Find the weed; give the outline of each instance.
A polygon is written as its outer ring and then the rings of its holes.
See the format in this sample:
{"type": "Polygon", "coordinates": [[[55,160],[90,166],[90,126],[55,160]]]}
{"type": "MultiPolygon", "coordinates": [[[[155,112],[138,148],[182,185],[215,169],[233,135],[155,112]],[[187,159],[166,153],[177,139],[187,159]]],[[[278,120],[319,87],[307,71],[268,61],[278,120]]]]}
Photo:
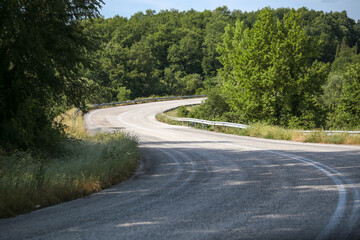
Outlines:
{"type": "MultiPolygon", "coordinates": [[[[37,156],[30,152],[17,151],[9,155],[0,150],[0,218],[9,217],[34,210],[40,207],[44,207],[67,201],[93,193],[128,178],[137,167],[139,155],[138,148],[138,140],[134,137],[128,134],[119,132],[111,134],[107,133],[101,133],[94,136],[87,136],[81,115],[77,117],[77,121],[74,128],[68,126],[66,130],[71,137],[62,143],[63,152],[57,156],[49,158],[45,156],[37,156]]],[[[72,123],[74,109],[62,117],[65,124],[72,123]]]]}

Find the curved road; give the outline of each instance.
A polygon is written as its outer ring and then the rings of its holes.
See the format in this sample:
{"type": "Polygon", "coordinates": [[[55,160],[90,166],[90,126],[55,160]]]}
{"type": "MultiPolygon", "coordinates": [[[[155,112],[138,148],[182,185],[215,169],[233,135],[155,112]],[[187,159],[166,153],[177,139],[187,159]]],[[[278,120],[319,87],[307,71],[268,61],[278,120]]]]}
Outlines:
{"type": "Polygon", "coordinates": [[[96,110],[86,116],[86,121],[90,132],[124,129],[139,136],[141,143],[142,159],[140,168],[132,178],[120,184],[85,198],[43,209],[11,219],[0,220],[0,239],[209,239],[360,239],[360,146],[355,146],[315,144],[268,140],[215,133],[179,126],[166,125],[155,120],[155,113],[175,106],[199,102],[200,98],[176,101],[151,103],[96,110]]]}

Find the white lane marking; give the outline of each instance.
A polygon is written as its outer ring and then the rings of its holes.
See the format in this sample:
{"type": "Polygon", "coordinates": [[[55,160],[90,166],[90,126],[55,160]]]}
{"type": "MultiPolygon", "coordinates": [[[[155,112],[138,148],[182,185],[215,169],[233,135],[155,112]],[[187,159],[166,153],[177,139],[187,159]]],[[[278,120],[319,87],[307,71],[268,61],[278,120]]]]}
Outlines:
{"type": "Polygon", "coordinates": [[[158,131],[148,128],[146,128],[130,123],[123,120],[123,116],[125,116],[137,111],[138,110],[133,110],[131,111],[130,111],[119,114],[117,118],[119,122],[125,125],[127,125],[137,129],[140,129],[145,131],[154,132],[158,132],[158,131]]]}
{"type": "MultiPolygon", "coordinates": [[[[343,178],[350,186],[348,187],[352,188],[354,196],[354,202],[360,202],[360,195],[358,189],[353,184],[351,180],[347,180],[343,174],[336,170],[324,164],[308,159],[294,155],[290,154],[283,153],[279,151],[274,151],[253,147],[241,145],[241,148],[263,151],[268,152],[273,154],[290,158],[304,163],[316,168],[322,172],[334,182],[337,188],[338,192],[338,201],[337,206],[332,216],[326,225],[320,233],[316,239],[319,240],[326,239],[337,226],[340,223],[341,219],[344,215],[346,206],[347,198],[347,192],[345,188],[344,183],[339,177],[343,178]]],[[[348,220],[346,229],[342,232],[342,236],[346,237],[351,232],[357,221],[359,208],[359,204],[353,205],[351,215],[348,220]]],[[[227,145],[236,146],[235,144],[225,144],[227,145]]]]}
{"type": "MultiPolygon", "coordinates": [[[[241,145],[240,148],[265,151],[277,155],[290,158],[301,162],[309,165],[317,169],[322,172],[335,183],[338,191],[338,201],[337,206],[332,216],[326,225],[320,233],[317,238],[319,240],[326,239],[336,228],[344,215],[347,201],[347,193],[343,181],[339,178],[346,179],[344,175],[326,165],[316,162],[312,160],[293,155],[288,154],[280,152],[276,152],[269,150],[258,148],[241,145]],[[337,174],[340,178],[336,176],[337,174]]],[[[354,205],[348,223],[347,229],[342,234],[349,234],[353,228],[357,219],[357,214],[359,210],[359,206],[354,205]]],[[[139,129],[145,130],[145,131],[158,133],[159,131],[148,128],[141,127],[137,125],[124,121],[122,117],[123,115],[127,115],[135,111],[130,111],[118,115],[118,120],[122,123],[133,127],[139,129]]],[[[359,203],[360,199],[359,192],[356,187],[352,185],[353,192],[354,196],[354,201],[359,203]]],[[[201,138],[197,137],[196,140],[203,140],[210,141],[209,139],[201,138]]],[[[224,144],[229,145],[239,147],[238,145],[232,144],[224,144]]],[[[168,135],[178,135],[167,132],[168,135]]],[[[348,183],[352,181],[347,180],[348,183]]]]}
{"type": "Polygon", "coordinates": [[[326,239],[329,234],[336,228],[344,214],[346,206],[346,201],[347,195],[343,182],[334,174],[337,174],[341,176],[341,177],[345,177],[343,175],[331,168],[325,165],[324,166],[335,173],[331,173],[325,169],[319,166],[321,164],[317,164],[314,161],[293,155],[282,153],[270,151],[267,152],[293,159],[310,165],[316,168],[326,174],[335,184],[338,190],[338,201],[337,206],[331,218],[316,239],[319,240],[326,239]]]}
{"type": "MultiPolygon", "coordinates": [[[[352,190],[354,203],[355,201],[356,203],[353,207],[349,218],[348,218],[346,226],[341,235],[344,240],[351,232],[351,231],[355,225],[357,220],[359,216],[358,214],[360,205],[359,206],[360,201],[360,197],[359,190],[354,184],[353,181],[345,177],[343,174],[336,170],[328,166],[321,163],[315,162],[314,163],[323,167],[327,169],[343,179],[346,183],[348,187],[352,190]]],[[[312,161],[310,160],[305,158],[301,158],[308,161],[312,161]]]]}
{"type": "MultiPolygon", "coordinates": [[[[161,191],[177,181],[184,172],[185,170],[183,166],[185,161],[179,161],[177,157],[175,157],[171,154],[164,150],[160,148],[153,148],[168,156],[171,161],[172,165],[176,166],[177,169],[173,176],[164,183],[154,188],[154,191],[148,191],[146,190],[144,195],[132,197],[128,199],[121,201],[115,203],[106,207],[108,208],[112,208],[115,206],[131,203],[137,201],[137,200],[161,191]]],[[[182,184],[171,190],[151,200],[137,205],[126,209],[127,211],[131,211],[137,209],[150,205],[158,201],[175,192],[190,182],[194,177],[195,173],[194,169],[196,164],[193,163],[189,157],[178,151],[171,149],[167,149],[168,151],[172,151],[177,153],[183,156],[191,162],[192,168],[191,174],[186,178],[182,184]]],[[[93,194],[98,195],[106,194],[106,190],[93,194]]]]}
{"type": "Polygon", "coordinates": [[[89,120],[87,121],[91,124],[90,125],[94,126],[98,126],[99,127],[97,124],[92,121],[93,114],[98,114],[96,113],[102,112],[107,110],[109,109],[97,109],[92,111],[91,111],[86,114],[85,117],[89,120]]]}

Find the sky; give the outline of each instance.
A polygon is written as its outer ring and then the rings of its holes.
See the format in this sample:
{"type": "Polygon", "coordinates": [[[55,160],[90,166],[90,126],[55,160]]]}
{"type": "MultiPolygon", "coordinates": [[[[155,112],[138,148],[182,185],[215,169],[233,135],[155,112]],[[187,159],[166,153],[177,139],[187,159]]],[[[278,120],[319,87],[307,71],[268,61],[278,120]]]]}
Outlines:
{"type": "Polygon", "coordinates": [[[198,11],[209,10],[213,10],[220,6],[227,6],[230,10],[255,11],[269,6],[272,8],[288,7],[297,9],[305,6],[309,9],[320,10],[325,12],[336,11],[340,12],[344,10],[347,12],[348,16],[358,21],[360,18],[360,0],[270,0],[211,0],[103,0],[105,3],[100,12],[105,18],[113,17],[116,15],[129,18],[134,14],[140,11],[145,12],[148,8],[157,11],[168,9],[176,9],[182,11],[193,9],[198,11]]]}

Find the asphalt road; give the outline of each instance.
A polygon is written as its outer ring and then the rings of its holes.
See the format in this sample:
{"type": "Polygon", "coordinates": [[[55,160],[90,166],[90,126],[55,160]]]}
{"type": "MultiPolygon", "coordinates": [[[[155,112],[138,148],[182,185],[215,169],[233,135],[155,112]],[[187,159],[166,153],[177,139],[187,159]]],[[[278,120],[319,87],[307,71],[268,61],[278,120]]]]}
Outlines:
{"type": "Polygon", "coordinates": [[[330,145],[268,140],[215,133],[179,126],[166,125],[155,120],[156,113],[174,106],[198,102],[198,99],[151,103],[96,110],[85,116],[90,133],[123,129],[139,136],[141,143],[142,159],[140,168],[132,178],[113,187],[85,198],[43,209],[11,219],[0,220],[0,239],[209,239],[360,239],[360,146],[330,145]]]}

